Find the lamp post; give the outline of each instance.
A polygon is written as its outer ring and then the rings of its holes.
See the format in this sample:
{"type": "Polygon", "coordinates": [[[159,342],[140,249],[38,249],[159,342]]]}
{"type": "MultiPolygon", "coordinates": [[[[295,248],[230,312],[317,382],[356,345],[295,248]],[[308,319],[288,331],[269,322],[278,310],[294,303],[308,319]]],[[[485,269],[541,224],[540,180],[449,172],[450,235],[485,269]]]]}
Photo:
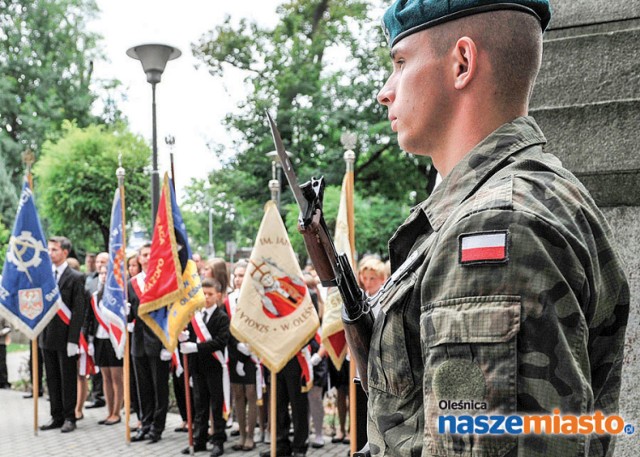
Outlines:
{"type": "MultiPolygon", "coordinates": [[[[278,210],[280,210],[281,170],[282,166],[280,158],[277,151],[272,151],[266,154],[272,161],[272,178],[269,182],[269,188],[271,192],[271,199],[276,202],[278,210]]],[[[288,157],[290,158],[294,155],[288,151],[285,151],[288,157]]]]}
{"type": "Polygon", "coordinates": [[[152,199],[152,226],[154,225],[159,201],[159,192],[160,188],[159,184],[157,142],[156,117],[156,84],[161,81],[161,77],[168,61],[180,57],[181,51],[174,47],[162,44],[144,44],[132,47],[126,51],[127,55],[133,59],[140,60],[144,71],[147,77],[147,81],[152,85],[152,165],[151,177],[152,199]]]}

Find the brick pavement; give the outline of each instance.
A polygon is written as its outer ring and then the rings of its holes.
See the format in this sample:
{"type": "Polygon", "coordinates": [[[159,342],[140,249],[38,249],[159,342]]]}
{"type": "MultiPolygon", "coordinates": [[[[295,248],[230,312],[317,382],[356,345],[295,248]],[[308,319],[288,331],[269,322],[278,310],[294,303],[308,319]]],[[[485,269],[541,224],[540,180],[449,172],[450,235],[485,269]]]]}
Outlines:
{"type": "MultiPolygon", "coordinates": [[[[188,445],[187,433],[177,433],[172,430],[182,424],[179,415],[170,413],[167,417],[166,430],[161,441],[155,444],[150,444],[146,441],[126,445],[125,440],[124,423],[111,426],[98,425],[96,421],[103,419],[104,409],[100,408],[84,410],[84,420],[78,421],[77,431],[63,435],[59,430],[41,431],[35,437],[33,429],[33,400],[23,399],[24,392],[0,389],[0,457],[20,457],[35,456],[58,457],[102,456],[109,457],[117,455],[142,457],[151,456],[179,456],[181,450],[188,445]]],[[[325,447],[318,449],[308,448],[307,457],[347,457],[349,446],[342,444],[332,444],[330,437],[325,437],[325,447]]],[[[269,445],[260,443],[253,451],[244,452],[231,450],[231,446],[236,443],[237,438],[231,436],[225,447],[225,456],[258,457],[261,451],[269,449],[269,445]]],[[[39,425],[49,421],[49,402],[42,397],[39,401],[39,425]]],[[[201,452],[194,455],[205,457],[209,454],[201,452]]],[[[15,361],[16,356],[10,357],[15,361]]]]}

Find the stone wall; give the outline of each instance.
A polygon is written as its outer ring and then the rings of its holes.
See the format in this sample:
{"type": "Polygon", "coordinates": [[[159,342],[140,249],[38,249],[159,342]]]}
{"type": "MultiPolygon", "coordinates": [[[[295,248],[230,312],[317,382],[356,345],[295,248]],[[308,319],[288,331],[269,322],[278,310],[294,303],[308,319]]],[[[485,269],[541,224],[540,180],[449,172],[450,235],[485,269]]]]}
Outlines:
{"type": "Polygon", "coordinates": [[[640,299],[640,0],[550,0],[555,13],[545,35],[543,63],[531,104],[531,114],[536,118],[548,139],[548,150],[559,156],[565,165],[574,172],[588,188],[610,222],[630,281],[631,293],[631,311],[627,335],[620,410],[623,418],[638,429],[633,436],[622,436],[618,439],[615,456],[637,457],[640,453],[640,299]]]}

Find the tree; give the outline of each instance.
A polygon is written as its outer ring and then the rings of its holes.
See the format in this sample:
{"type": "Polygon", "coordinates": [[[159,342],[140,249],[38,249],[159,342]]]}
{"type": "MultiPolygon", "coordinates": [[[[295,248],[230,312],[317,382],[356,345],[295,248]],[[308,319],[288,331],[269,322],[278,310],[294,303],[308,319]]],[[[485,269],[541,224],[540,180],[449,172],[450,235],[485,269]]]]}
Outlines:
{"type": "Polygon", "coordinates": [[[3,224],[0,220],[0,275],[3,270],[3,268],[6,256],[6,251],[8,244],[10,235],[10,231],[3,224]]]}
{"type": "MultiPolygon", "coordinates": [[[[244,19],[234,25],[231,18],[200,39],[192,50],[214,76],[224,76],[231,66],[248,74],[245,81],[252,91],[235,112],[226,116],[225,125],[239,134],[233,146],[236,155],[230,158],[220,154],[225,166],[209,174],[209,187],[196,183],[190,189],[196,191],[188,202],[193,207],[210,207],[222,198],[233,215],[233,231],[229,236],[242,239],[254,237],[258,227],[262,206],[268,197],[267,183],[270,160],[265,154],[274,148],[264,114],[266,108],[276,116],[285,147],[295,155],[293,161],[300,179],[323,175],[328,185],[340,185],[344,173],[343,148],[339,140],[345,131],[357,132],[356,188],[380,198],[369,200],[370,204],[382,203],[394,207],[405,207],[413,190],[421,200],[428,195],[433,170],[428,159],[410,156],[400,151],[387,119],[386,109],[377,103],[376,94],[390,72],[388,48],[378,20],[372,17],[373,3],[362,0],[291,0],[278,7],[280,21],[274,29],[266,29],[244,19]],[[241,214],[246,216],[241,225],[236,216],[241,214]]],[[[292,197],[284,183],[281,195],[285,214],[292,197]]],[[[378,249],[373,245],[364,250],[378,249]]],[[[382,237],[389,239],[391,231],[382,237]]]]}
{"type": "Polygon", "coordinates": [[[108,244],[112,201],[117,184],[115,173],[118,166],[118,157],[122,152],[122,165],[125,169],[126,207],[128,221],[137,221],[143,223],[149,220],[150,209],[149,192],[149,178],[144,169],[149,163],[149,147],[141,137],[133,134],[122,126],[110,127],[91,125],[83,129],[66,120],[63,124],[61,139],[44,143],[41,157],[34,166],[35,190],[40,213],[49,234],[59,234],[69,237],[80,250],[107,250],[108,244]]]}
{"type": "Polygon", "coordinates": [[[6,173],[0,173],[0,190],[13,186],[15,197],[0,201],[0,215],[6,224],[13,216],[23,170],[20,160],[22,151],[30,147],[38,156],[45,139],[55,139],[61,132],[62,121],[66,119],[73,120],[80,126],[86,126],[97,119],[91,114],[91,107],[95,97],[90,90],[92,71],[92,59],[96,56],[98,36],[86,31],[86,22],[98,11],[94,0],[58,0],[54,1],[14,0],[0,0],[0,165],[4,165],[6,173]]]}

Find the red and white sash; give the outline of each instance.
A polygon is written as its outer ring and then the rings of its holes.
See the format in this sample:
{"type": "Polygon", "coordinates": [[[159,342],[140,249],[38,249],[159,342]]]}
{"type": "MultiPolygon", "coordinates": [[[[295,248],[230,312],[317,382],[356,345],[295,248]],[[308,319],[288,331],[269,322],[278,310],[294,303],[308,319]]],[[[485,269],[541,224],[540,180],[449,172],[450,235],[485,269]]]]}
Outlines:
{"type": "Polygon", "coordinates": [[[99,372],[99,368],[95,364],[93,357],[88,354],[88,344],[85,338],[84,334],[80,333],[79,342],[78,374],[80,376],[92,375],[99,372]]]}
{"type": "Polygon", "coordinates": [[[177,347],[172,354],[171,362],[171,366],[175,371],[176,377],[180,377],[184,371],[181,361],[181,359],[177,347]]]}
{"type": "Polygon", "coordinates": [[[303,383],[301,390],[303,392],[309,392],[313,386],[313,367],[310,360],[311,356],[309,346],[307,345],[299,351],[296,355],[297,359],[302,371],[301,376],[303,383]]]}
{"type": "Polygon", "coordinates": [[[145,284],[146,274],[145,272],[141,272],[132,278],[131,283],[134,290],[139,299],[143,295],[145,288],[145,284]]]}
{"type": "MultiPolygon", "coordinates": [[[[212,356],[221,364],[223,372],[223,415],[225,419],[228,419],[230,412],[230,380],[228,364],[228,355],[226,347],[224,353],[220,350],[212,352],[212,356]]],[[[212,340],[212,337],[203,320],[201,312],[196,312],[191,320],[192,325],[196,334],[197,342],[201,343],[212,340]]]]}
{"type": "Polygon", "coordinates": [[[96,319],[101,327],[105,330],[108,335],[109,333],[109,328],[106,323],[101,311],[97,298],[98,292],[93,292],[91,299],[91,305],[96,319]]]}
{"type": "Polygon", "coordinates": [[[70,309],[68,307],[61,299],[58,300],[59,307],[57,313],[58,317],[68,326],[70,325],[70,321],[72,317],[72,313],[70,309]]]}

